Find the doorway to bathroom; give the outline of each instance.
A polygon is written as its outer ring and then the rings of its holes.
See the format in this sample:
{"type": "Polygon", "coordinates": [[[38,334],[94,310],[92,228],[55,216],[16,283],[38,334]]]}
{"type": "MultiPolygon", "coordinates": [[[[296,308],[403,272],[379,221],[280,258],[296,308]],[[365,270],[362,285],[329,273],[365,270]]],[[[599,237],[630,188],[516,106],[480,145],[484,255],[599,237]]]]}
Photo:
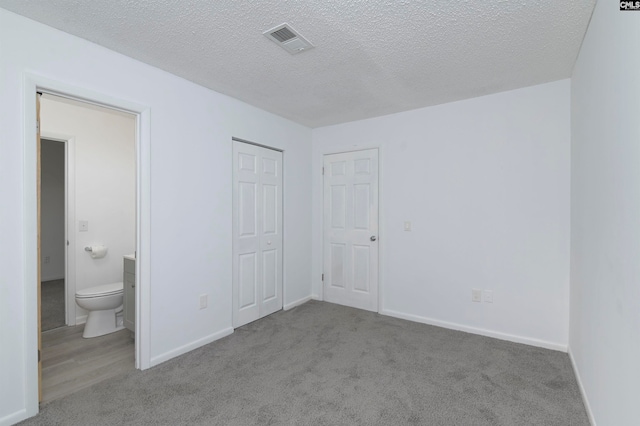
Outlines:
{"type": "MultiPolygon", "coordinates": [[[[39,246],[40,251],[41,379],[39,383],[41,402],[48,402],[77,391],[135,367],[135,320],[134,297],[129,302],[129,331],[124,326],[124,309],[116,308],[113,320],[115,325],[107,334],[90,338],[82,338],[89,312],[76,304],[76,294],[107,284],[124,283],[125,259],[135,262],[137,227],[136,165],[137,115],[49,93],[40,95],[40,139],[39,246]],[[64,294],[62,308],[65,312],[63,323],[50,328],[47,321],[53,311],[59,317],[60,304],[50,311],[49,294],[55,290],[58,298],[60,283],[46,278],[52,277],[54,267],[63,271],[61,282],[64,294]]],[[[135,288],[135,265],[132,278],[127,280],[135,288]]]]}
{"type": "Polygon", "coordinates": [[[67,186],[68,182],[66,175],[67,141],[42,138],[40,160],[41,172],[41,249],[43,254],[41,258],[41,330],[44,332],[68,325],[67,307],[66,244],[67,186]]]}

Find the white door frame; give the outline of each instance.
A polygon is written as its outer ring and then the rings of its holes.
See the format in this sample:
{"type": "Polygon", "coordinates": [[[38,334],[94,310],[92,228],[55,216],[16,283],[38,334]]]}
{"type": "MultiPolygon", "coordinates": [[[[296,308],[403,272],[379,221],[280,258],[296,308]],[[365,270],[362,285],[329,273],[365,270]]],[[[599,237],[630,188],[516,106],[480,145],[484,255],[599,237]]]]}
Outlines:
{"type": "Polygon", "coordinates": [[[65,321],[67,326],[76,326],[76,315],[77,317],[75,298],[76,286],[75,263],[76,260],[74,256],[69,256],[69,253],[75,253],[75,233],[70,231],[74,229],[75,219],[75,137],[71,135],[67,135],[43,131],[41,129],[41,140],[49,140],[64,143],[65,151],[65,199],[64,203],[65,207],[65,230],[64,234],[66,243],[65,248],[65,321]]]}
{"type": "MultiPolygon", "coordinates": [[[[341,146],[332,145],[318,151],[314,154],[315,158],[314,163],[319,165],[319,171],[323,169],[325,156],[328,155],[377,149],[378,151],[378,257],[378,313],[383,313],[386,309],[383,304],[384,276],[385,244],[384,215],[383,202],[384,198],[383,183],[383,167],[384,149],[381,145],[354,144],[352,149],[345,148],[341,146]]],[[[319,226],[320,226],[315,245],[321,254],[319,267],[321,272],[324,268],[324,214],[319,214],[319,226]]],[[[320,173],[320,180],[315,180],[316,186],[320,192],[320,204],[315,208],[324,209],[324,175],[320,173]]],[[[324,281],[321,281],[319,276],[314,278],[319,284],[316,288],[318,292],[317,296],[312,297],[320,300],[325,300],[324,295],[324,281]]]]}
{"type": "Polygon", "coordinates": [[[150,367],[150,259],[151,255],[150,244],[150,159],[150,117],[151,113],[149,107],[114,97],[107,94],[80,87],[70,85],[35,74],[25,72],[22,97],[24,133],[21,143],[23,150],[23,213],[24,217],[23,234],[23,265],[25,312],[24,354],[25,402],[27,414],[34,415],[38,413],[38,368],[37,283],[38,277],[37,230],[37,189],[36,172],[37,166],[36,92],[43,92],[134,114],[136,118],[136,248],[137,255],[136,268],[137,285],[136,290],[136,324],[135,357],[136,368],[145,369],[150,367]]]}

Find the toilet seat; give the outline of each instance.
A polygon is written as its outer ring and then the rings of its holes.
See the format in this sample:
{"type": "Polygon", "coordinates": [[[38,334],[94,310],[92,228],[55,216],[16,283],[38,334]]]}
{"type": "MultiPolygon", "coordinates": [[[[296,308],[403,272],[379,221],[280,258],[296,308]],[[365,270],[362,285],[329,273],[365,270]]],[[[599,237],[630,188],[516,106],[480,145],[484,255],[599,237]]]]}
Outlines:
{"type": "Polygon", "coordinates": [[[121,293],[123,292],[123,282],[100,285],[76,291],[76,298],[91,298],[103,296],[108,296],[121,293]]]}

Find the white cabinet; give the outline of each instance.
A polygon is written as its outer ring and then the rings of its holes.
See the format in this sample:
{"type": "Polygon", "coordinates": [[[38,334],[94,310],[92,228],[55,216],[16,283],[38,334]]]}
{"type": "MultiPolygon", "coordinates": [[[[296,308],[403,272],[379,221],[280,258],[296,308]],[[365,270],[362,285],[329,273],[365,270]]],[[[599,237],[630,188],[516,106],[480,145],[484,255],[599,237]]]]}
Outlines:
{"type": "Polygon", "coordinates": [[[135,285],[136,281],[135,270],[135,256],[125,256],[124,259],[123,293],[123,316],[124,326],[132,332],[135,333],[135,285]]]}

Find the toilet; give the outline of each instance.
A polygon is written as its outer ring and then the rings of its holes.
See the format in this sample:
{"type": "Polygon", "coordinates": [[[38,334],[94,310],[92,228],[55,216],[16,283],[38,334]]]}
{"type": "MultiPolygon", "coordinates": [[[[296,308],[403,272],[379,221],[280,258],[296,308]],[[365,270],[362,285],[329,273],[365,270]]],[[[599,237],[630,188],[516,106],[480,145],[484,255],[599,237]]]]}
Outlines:
{"type": "Polygon", "coordinates": [[[75,296],[77,305],[88,311],[88,315],[83,334],[83,338],[90,338],[105,335],[123,329],[122,320],[119,321],[118,314],[121,309],[123,301],[123,282],[116,282],[118,283],[106,284],[87,288],[77,291],[75,296]]]}

